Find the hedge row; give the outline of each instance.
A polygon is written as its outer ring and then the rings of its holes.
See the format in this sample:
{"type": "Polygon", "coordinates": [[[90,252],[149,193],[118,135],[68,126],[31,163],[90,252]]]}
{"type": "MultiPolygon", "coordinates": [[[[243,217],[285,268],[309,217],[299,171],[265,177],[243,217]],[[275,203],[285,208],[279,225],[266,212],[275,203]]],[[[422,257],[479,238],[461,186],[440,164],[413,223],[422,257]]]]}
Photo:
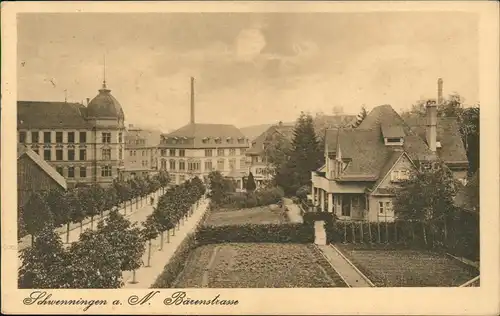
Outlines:
{"type": "Polygon", "coordinates": [[[217,226],[204,226],[199,229],[196,235],[196,240],[199,245],[218,243],[237,242],[263,242],[286,243],[314,243],[314,226],[297,223],[287,223],[285,224],[249,224],[239,225],[217,226]]]}

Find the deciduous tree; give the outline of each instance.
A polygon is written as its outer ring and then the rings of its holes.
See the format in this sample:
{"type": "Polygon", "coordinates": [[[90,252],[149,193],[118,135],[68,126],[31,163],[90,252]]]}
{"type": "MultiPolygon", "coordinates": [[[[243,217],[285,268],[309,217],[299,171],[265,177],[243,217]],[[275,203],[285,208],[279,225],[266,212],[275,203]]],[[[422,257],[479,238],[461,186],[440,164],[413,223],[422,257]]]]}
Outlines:
{"type": "Polygon", "coordinates": [[[32,245],[36,236],[47,226],[54,227],[54,218],[52,213],[43,196],[39,192],[34,192],[30,197],[23,209],[23,219],[27,233],[31,235],[32,245]]]}
{"type": "Polygon", "coordinates": [[[30,288],[28,289],[39,288],[51,289],[60,288],[66,288],[67,284],[65,278],[67,274],[67,263],[68,255],[64,249],[60,238],[50,226],[45,226],[39,233],[32,247],[27,247],[21,251],[21,265],[19,269],[18,280],[18,284],[19,288],[30,288]]]}
{"type": "Polygon", "coordinates": [[[453,214],[454,209],[453,198],[456,193],[456,184],[451,172],[445,164],[441,162],[436,162],[433,168],[414,172],[409,180],[405,181],[400,190],[395,190],[396,196],[394,203],[395,213],[398,219],[421,222],[424,236],[424,240],[427,245],[427,232],[425,227],[429,225],[434,228],[437,221],[444,221],[446,224],[446,219],[453,214]]]}
{"type": "Polygon", "coordinates": [[[122,263],[120,259],[120,254],[113,245],[109,242],[107,237],[100,232],[87,230],[81,234],[78,242],[72,243],[69,252],[69,259],[68,266],[70,278],[68,278],[69,288],[78,289],[106,289],[119,288],[123,285],[122,276],[122,263]]]}

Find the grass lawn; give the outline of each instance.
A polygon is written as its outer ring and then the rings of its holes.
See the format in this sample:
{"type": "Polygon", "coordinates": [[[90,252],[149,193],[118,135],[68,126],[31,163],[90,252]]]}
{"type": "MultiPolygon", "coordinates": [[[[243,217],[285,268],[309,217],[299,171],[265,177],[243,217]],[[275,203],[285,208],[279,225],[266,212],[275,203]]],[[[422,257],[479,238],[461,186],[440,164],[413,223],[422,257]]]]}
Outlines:
{"type": "Polygon", "coordinates": [[[343,286],[339,276],[328,265],[312,245],[298,244],[249,243],[228,243],[224,244],[214,244],[198,247],[192,252],[186,262],[184,270],[181,272],[173,286],[177,288],[198,288],[202,287],[213,288],[279,288],[302,287],[306,288],[335,287],[343,286]]]}
{"type": "Polygon", "coordinates": [[[346,256],[346,257],[378,287],[420,287],[459,286],[477,276],[479,272],[454,259],[449,257],[444,254],[423,250],[405,249],[369,249],[354,245],[342,245],[338,244],[336,245],[346,256]]]}
{"type": "Polygon", "coordinates": [[[205,225],[221,226],[228,225],[255,224],[279,224],[287,221],[283,211],[279,208],[275,210],[271,210],[271,207],[267,206],[258,207],[245,209],[220,209],[211,211],[211,212],[205,222],[205,225]]]}

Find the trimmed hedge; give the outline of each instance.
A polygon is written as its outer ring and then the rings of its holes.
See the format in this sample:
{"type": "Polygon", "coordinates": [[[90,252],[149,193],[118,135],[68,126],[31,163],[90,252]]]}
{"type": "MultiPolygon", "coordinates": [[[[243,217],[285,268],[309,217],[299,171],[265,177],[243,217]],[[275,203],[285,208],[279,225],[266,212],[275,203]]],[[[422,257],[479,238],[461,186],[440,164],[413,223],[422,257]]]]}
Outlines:
{"type": "Polygon", "coordinates": [[[169,262],[165,265],[163,270],[161,274],[157,277],[156,281],[149,288],[170,288],[176,280],[178,276],[182,271],[189,256],[192,250],[196,247],[196,243],[194,234],[188,234],[184,240],[181,243],[173,255],[169,262]]]}
{"type": "Polygon", "coordinates": [[[298,223],[287,223],[285,224],[251,224],[239,225],[217,226],[204,226],[199,229],[196,235],[196,240],[199,245],[218,243],[239,242],[251,242],[296,243],[314,243],[314,227],[310,225],[298,223]]]}

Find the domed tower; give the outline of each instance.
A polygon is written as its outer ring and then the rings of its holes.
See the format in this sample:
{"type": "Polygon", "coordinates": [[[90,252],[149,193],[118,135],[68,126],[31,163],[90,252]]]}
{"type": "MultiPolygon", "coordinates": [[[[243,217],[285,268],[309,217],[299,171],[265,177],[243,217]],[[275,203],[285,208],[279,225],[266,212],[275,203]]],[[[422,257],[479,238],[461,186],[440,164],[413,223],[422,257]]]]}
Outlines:
{"type": "Polygon", "coordinates": [[[111,90],[107,88],[105,78],[102,87],[99,91],[99,94],[90,101],[87,107],[87,119],[91,126],[92,132],[92,141],[93,147],[91,151],[91,155],[94,165],[92,171],[93,183],[104,185],[108,185],[112,183],[113,179],[119,177],[124,166],[124,143],[125,123],[124,125],[125,116],[122,108],[118,100],[111,95],[111,90]]]}

